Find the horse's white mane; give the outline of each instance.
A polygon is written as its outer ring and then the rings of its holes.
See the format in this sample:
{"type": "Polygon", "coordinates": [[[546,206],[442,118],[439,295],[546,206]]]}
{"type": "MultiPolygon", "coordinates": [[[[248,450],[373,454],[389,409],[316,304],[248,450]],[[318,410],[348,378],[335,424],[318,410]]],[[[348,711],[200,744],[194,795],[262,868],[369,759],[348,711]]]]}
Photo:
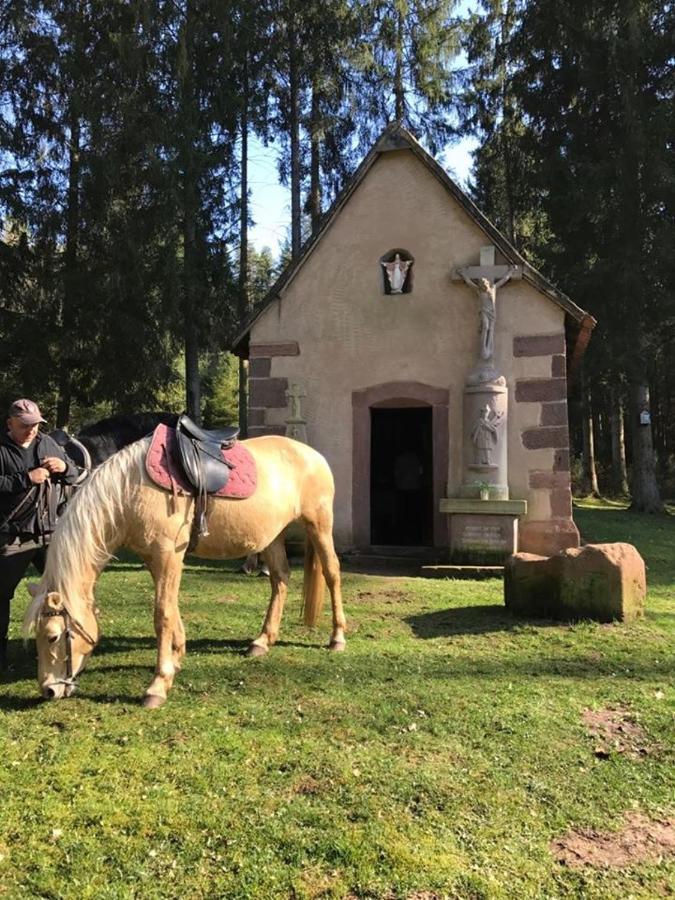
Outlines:
{"type": "Polygon", "coordinates": [[[53,591],[58,592],[66,608],[75,616],[85,599],[80,588],[83,571],[94,568],[98,573],[109,560],[123,521],[123,515],[130,502],[133,492],[145,479],[143,463],[150,441],[149,436],[127,446],[105,461],[76,492],[58,523],[51,542],[45,569],[24,618],[23,631],[26,636],[36,627],[46,594],[53,591]]]}

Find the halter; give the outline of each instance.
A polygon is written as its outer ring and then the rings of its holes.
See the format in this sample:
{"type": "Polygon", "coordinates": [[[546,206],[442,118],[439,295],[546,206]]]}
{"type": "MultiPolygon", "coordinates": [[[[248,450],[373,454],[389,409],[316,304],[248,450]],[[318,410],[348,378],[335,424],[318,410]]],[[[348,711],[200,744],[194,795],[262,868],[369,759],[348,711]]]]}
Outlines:
{"type": "Polygon", "coordinates": [[[72,633],[71,628],[74,627],[86,641],[90,644],[93,650],[97,643],[78,620],[73,617],[65,607],[60,610],[46,610],[41,613],[41,617],[63,617],[65,626],[66,646],[66,678],[54,681],[53,684],[61,684],[73,687],[76,687],[76,680],[80,673],[81,669],[73,676],[72,657],[72,633]]]}

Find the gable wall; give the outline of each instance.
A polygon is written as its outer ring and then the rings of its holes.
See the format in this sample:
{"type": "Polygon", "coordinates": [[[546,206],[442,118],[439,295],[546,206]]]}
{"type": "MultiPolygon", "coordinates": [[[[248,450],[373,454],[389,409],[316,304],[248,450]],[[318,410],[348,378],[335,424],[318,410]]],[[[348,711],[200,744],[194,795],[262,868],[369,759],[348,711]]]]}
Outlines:
{"type": "MultiPolygon", "coordinates": [[[[466,374],[478,359],[478,297],[466,285],[450,281],[453,267],[478,264],[480,247],[491,242],[419,159],[405,150],[385,153],[378,158],[284,292],[282,299],[271,304],[251,328],[250,435],[283,428],[287,413],[283,391],[287,382],[300,382],[307,394],[303,404],[309,442],[327,457],[336,478],[336,542],[349,547],[352,539],[352,393],[390,382],[415,382],[449,391],[449,460],[447,477],[450,497],[461,481],[462,449],[462,390],[466,374]],[[406,248],[415,258],[413,292],[405,295],[384,295],[379,260],[390,248],[406,248]]],[[[510,398],[508,430],[511,497],[529,499],[529,521],[549,521],[554,514],[552,493],[557,490],[557,511],[563,509],[562,490],[569,490],[569,476],[559,473],[556,484],[536,473],[553,473],[557,445],[567,446],[566,415],[564,425],[548,426],[546,421],[561,421],[566,410],[564,375],[564,315],[561,309],[525,281],[515,281],[498,291],[495,367],[506,376],[510,398]],[[542,341],[527,341],[530,336],[546,336],[542,341]]]]}

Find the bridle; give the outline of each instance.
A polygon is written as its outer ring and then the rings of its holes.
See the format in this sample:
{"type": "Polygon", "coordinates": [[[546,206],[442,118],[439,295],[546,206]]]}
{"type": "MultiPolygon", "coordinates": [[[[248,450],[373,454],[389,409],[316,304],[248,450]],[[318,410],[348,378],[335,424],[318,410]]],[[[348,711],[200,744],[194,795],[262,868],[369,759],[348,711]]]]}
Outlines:
{"type": "Polygon", "coordinates": [[[91,645],[92,651],[97,643],[80,622],[65,608],[58,610],[46,610],[41,613],[41,617],[51,618],[52,617],[63,617],[65,628],[64,632],[66,639],[66,678],[54,681],[52,684],[61,684],[75,688],[77,678],[81,672],[83,667],[80,668],[77,673],[73,674],[72,655],[72,627],[91,645]]]}

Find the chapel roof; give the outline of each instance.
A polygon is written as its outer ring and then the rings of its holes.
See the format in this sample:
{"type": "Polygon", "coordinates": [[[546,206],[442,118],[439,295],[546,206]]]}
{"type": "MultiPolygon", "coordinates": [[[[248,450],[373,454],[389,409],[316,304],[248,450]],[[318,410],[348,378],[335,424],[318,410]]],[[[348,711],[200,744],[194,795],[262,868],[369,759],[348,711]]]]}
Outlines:
{"type": "Polygon", "coordinates": [[[305,241],[297,258],[289,263],[264,297],[247,318],[233,341],[232,351],[243,357],[247,356],[250,328],[273,301],[280,299],[368,172],[381,155],[393,151],[410,150],[465,210],[510,264],[522,266],[522,277],[564,311],[568,346],[568,375],[575,370],[584,352],[596,323],[594,317],[577,305],[524,259],[519,252],[478,208],[468,195],[458,186],[431,154],[426,151],[413,135],[398,123],[389,123],[324,216],[320,227],[305,241]]]}

